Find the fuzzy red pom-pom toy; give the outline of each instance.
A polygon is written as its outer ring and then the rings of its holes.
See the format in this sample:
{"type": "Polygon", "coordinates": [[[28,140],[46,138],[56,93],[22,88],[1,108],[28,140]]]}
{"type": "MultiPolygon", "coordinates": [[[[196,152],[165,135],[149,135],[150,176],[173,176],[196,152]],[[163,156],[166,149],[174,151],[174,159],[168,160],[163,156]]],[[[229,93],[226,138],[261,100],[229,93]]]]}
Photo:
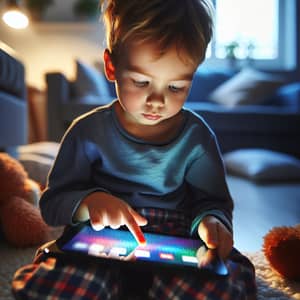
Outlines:
{"type": "Polygon", "coordinates": [[[20,162],[5,153],[0,153],[0,229],[4,234],[6,240],[15,246],[20,247],[25,247],[39,245],[43,243],[49,239],[50,229],[43,220],[37,207],[37,203],[41,192],[39,185],[35,182],[29,179],[27,172],[24,169],[20,162]]]}
{"type": "Polygon", "coordinates": [[[265,235],[263,245],[263,251],[267,260],[269,261],[271,267],[276,271],[282,276],[288,279],[293,280],[300,280],[300,224],[293,227],[275,227],[265,235]]]}

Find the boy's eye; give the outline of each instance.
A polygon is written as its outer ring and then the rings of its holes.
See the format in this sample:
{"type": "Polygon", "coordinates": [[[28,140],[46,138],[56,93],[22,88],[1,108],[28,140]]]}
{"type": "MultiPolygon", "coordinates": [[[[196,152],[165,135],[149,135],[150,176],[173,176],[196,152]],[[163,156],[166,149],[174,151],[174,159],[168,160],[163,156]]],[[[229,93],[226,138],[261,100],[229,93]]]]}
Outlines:
{"type": "Polygon", "coordinates": [[[169,85],[169,89],[170,91],[175,93],[180,92],[184,90],[184,87],[178,87],[174,85],[169,85]]]}
{"type": "Polygon", "coordinates": [[[141,81],[133,80],[134,85],[137,87],[145,87],[150,83],[147,81],[141,81]]]}

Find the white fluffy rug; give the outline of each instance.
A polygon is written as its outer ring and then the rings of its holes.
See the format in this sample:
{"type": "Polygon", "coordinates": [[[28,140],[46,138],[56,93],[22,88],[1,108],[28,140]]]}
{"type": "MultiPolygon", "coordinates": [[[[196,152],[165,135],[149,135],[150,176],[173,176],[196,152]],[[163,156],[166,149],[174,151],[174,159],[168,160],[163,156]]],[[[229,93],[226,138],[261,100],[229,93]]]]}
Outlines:
{"type": "Polygon", "coordinates": [[[258,300],[267,299],[281,300],[292,299],[300,299],[300,282],[296,282],[290,281],[284,279],[271,269],[264,256],[262,252],[257,252],[255,253],[244,253],[253,263],[255,265],[258,290],[258,300]]]}
{"type": "MultiPolygon", "coordinates": [[[[258,300],[267,299],[279,300],[298,299],[300,300],[300,282],[293,282],[284,280],[271,269],[261,252],[255,253],[245,253],[254,264],[256,268],[258,291],[258,300]]],[[[17,249],[7,245],[6,243],[0,242],[0,300],[13,300],[10,290],[10,283],[15,270],[21,266],[31,262],[35,252],[35,248],[21,249],[17,249]]]]}

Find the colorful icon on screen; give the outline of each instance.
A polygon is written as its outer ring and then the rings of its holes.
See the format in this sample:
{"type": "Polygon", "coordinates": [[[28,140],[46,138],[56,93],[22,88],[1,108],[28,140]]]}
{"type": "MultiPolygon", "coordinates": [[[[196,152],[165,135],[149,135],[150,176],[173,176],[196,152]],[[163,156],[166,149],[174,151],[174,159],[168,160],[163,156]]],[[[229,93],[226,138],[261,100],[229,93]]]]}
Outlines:
{"type": "Polygon", "coordinates": [[[111,248],[109,255],[116,256],[125,256],[127,253],[127,249],[123,247],[115,247],[111,248]]]}
{"type": "Polygon", "coordinates": [[[96,255],[96,256],[102,253],[104,249],[104,245],[100,244],[91,244],[89,248],[88,253],[92,255],[96,255]]]}
{"type": "Polygon", "coordinates": [[[150,252],[148,250],[144,250],[138,249],[136,250],[135,250],[134,254],[136,257],[145,258],[150,258],[150,252]]]}
{"type": "Polygon", "coordinates": [[[182,261],[188,263],[198,264],[198,261],[196,257],[194,256],[187,256],[183,255],[182,257],[182,261]]]}
{"type": "Polygon", "coordinates": [[[168,260],[174,260],[174,255],[170,253],[160,253],[159,256],[161,259],[168,260]]]}
{"type": "Polygon", "coordinates": [[[88,248],[88,244],[83,242],[78,242],[74,243],[74,249],[79,250],[86,250],[88,248]]]}

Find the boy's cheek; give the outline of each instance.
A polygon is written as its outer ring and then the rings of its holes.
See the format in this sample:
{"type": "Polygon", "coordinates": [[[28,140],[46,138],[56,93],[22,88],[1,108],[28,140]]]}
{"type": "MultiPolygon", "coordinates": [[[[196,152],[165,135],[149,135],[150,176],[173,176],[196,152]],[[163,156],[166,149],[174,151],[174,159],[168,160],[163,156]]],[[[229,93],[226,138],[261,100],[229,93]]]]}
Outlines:
{"type": "Polygon", "coordinates": [[[119,81],[117,80],[116,84],[116,88],[122,93],[126,93],[141,92],[142,90],[142,89],[135,86],[131,79],[127,78],[123,78],[123,79],[119,81]]]}
{"type": "Polygon", "coordinates": [[[145,97],[146,95],[145,89],[144,91],[140,88],[139,88],[132,86],[121,86],[118,92],[119,96],[126,100],[127,99],[129,100],[130,98],[130,102],[133,102],[135,99],[140,100],[140,99],[145,97]]]}

